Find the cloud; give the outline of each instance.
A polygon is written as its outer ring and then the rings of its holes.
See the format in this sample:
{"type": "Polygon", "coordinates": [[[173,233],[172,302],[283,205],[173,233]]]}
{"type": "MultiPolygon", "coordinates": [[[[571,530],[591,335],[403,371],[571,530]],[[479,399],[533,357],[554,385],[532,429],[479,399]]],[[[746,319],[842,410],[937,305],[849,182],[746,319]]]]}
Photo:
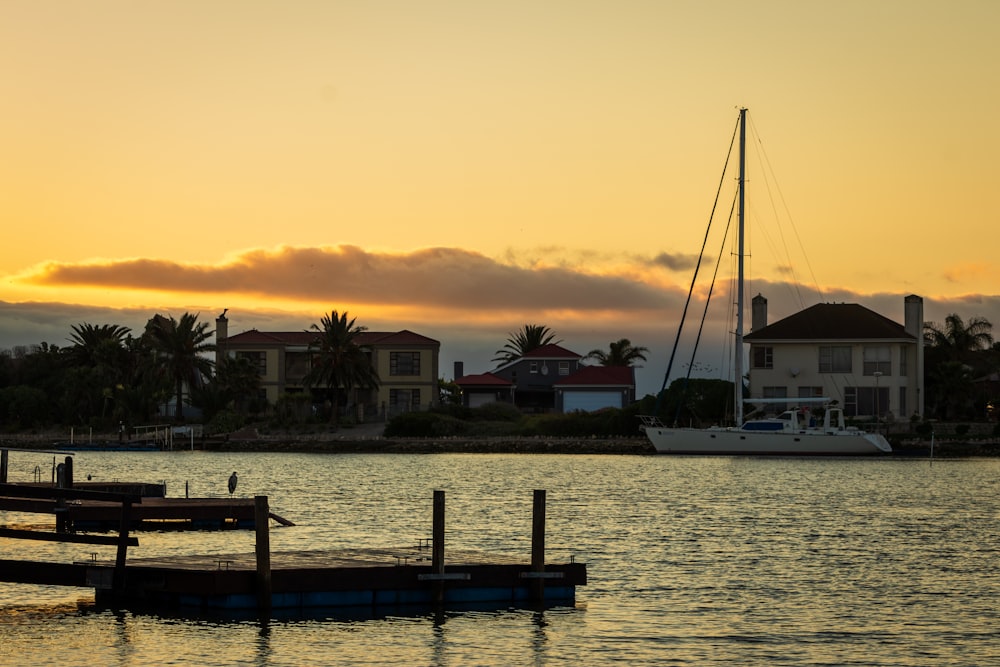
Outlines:
{"type": "Polygon", "coordinates": [[[972,263],[957,264],[949,267],[942,271],[942,277],[947,281],[954,284],[973,282],[985,282],[996,283],[997,279],[1000,275],[996,266],[982,262],[970,262],[972,263]]]}
{"type": "MultiPolygon", "coordinates": [[[[679,287],[664,267],[681,269],[689,259],[683,256],[627,257],[590,253],[585,257],[542,247],[522,254],[509,253],[503,261],[472,252],[450,248],[433,248],[398,254],[368,251],[352,246],[244,251],[221,265],[198,265],[159,260],[129,260],[81,264],[48,264],[19,279],[61,295],[81,293],[80,286],[94,287],[94,303],[111,289],[130,290],[148,296],[149,307],[114,308],[56,302],[0,302],[0,350],[43,342],[66,346],[73,325],[81,323],[126,325],[138,333],[153,314],[198,313],[210,323],[228,305],[231,333],[247,330],[297,331],[306,329],[330,309],[349,310],[359,323],[376,332],[409,329],[441,341],[440,372],[449,378],[454,361],[463,361],[467,374],[492,370],[490,361],[511,332],[532,321],[551,327],[567,348],[583,354],[624,336],[650,350],[648,360],[636,374],[640,396],[660,387],[686,295],[686,281],[679,287]]],[[[753,281],[746,296],[763,294],[768,301],[771,323],[818,302],[858,303],[902,324],[905,293],[864,294],[844,289],[818,289],[782,279],[753,281]]],[[[718,284],[707,317],[696,363],[724,377],[732,366],[720,360],[730,338],[733,297],[718,284]]],[[[924,294],[925,321],[942,321],[953,312],[966,319],[981,315],[1000,326],[1000,295],[975,294],[951,299],[924,294]]],[[[702,294],[694,295],[672,375],[688,363],[703,308],[702,294]]]]}
{"type": "Polygon", "coordinates": [[[406,253],[375,252],[348,245],[318,248],[284,247],[273,250],[249,250],[220,265],[185,264],[167,260],[135,259],[83,264],[48,263],[18,280],[41,287],[91,287],[199,294],[243,293],[287,300],[364,303],[376,305],[445,308],[517,309],[622,310],[663,308],[664,288],[618,273],[600,273],[562,264],[524,266],[496,260],[475,252],[453,248],[429,248],[406,253]]]}

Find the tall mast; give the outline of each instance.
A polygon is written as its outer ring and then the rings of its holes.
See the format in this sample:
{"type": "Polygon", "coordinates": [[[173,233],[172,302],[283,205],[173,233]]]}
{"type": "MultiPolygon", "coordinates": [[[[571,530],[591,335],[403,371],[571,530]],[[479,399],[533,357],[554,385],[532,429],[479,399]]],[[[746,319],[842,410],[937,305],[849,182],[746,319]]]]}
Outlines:
{"type": "Polygon", "coordinates": [[[742,383],[744,346],[743,339],[744,331],[743,327],[744,305],[744,254],[745,184],[746,108],[740,108],[739,166],[738,189],[738,253],[737,306],[734,360],[734,404],[735,424],[738,428],[743,422],[743,387],[742,383]]]}

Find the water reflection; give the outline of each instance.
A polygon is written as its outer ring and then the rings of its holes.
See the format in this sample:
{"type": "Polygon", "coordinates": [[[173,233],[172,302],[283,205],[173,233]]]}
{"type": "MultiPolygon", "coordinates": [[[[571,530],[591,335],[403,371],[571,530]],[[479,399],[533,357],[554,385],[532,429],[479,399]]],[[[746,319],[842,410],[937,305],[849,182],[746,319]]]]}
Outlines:
{"type": "MultiPolygon", "coordinates": [[[[299,525],[271,531],[273,550],[413,544],[430,533],[432,490],[448,491],[448,546],[524,555],[530,551],[531,489],[548,489],[548,559],[588,562],[589,584],[578,591],[578,605],[569,608],[436,610],[368,609],[312,610],[308,615],[276,613],[269,618],[108,611],[78,606],[79,590],[6,587],[0,600],[0,650],[7,655],[40,655],[39,664],[253,664],[262,666],[324,664],[633,664],[872,664],[887,665],[988,664],[995,661],[995,628],[1000,619],[1000,461],[870,461],[639,457],[443,455],[426,456],[216,455],[200,453],[80,455],[77,468],[100,467],[102,475],[134,480],[167,479],[170,489],[214,489],[226,496],[225,478],[240,469],[239,493],[269,495],[272,508],[299,525]]],[[[136,557],[176,553],[225,553],[254,550],[252,532],[140,534],[136,557]]],[[[89,558],[76,545],[31,545],[33,557],[61,562],[89,558]]],[[[25,546],[3,540],[4,557],[23,557],[25,546]]]]}

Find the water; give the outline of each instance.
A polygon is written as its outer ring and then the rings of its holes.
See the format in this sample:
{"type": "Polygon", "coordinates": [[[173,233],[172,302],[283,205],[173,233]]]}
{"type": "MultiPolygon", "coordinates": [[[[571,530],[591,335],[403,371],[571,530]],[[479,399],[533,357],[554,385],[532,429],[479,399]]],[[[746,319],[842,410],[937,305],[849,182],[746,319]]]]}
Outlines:
{"type": "MultiPolygon", "coordinates": [[[[269,495],[272,510],[299,525],[271,530],[272,551],[319,547],[411,545],[430,534],[433,489],[446,490],[448,546],[529,555],[533,488],[547,489],[547,559],[586,561],[590,583],[578,589],[576,606],[538,611],[509,609],[353,618],[327,615],[260,622],[96,610],[87,590],[6,585],[0,596],[0,664],[103,665],[599,665],[622,661],[634,665],[1000,665],[995,632],[1000,615],[1000,461],[833,460],[811,459],[508,455],[331,455],[178,452],[172,453],[79,453],[75,462],[76,477],[168,482],[168,495],[215,496],[225,496],[229,473],[239,471],[238,496],[269,495]]],[[[206,533],[141,533],[132,554],[252,552],[252,530],[206,533]]],[[[0,540],[4,557],[66,561],[113,556],[113,548],[0,540]]],[[[49,472],[52,455],[13,453],[11,481],[31,480],[35,464],[49,472]]],[[[0,521],[19,526],[50,522],[49,517],[9,514],[0,521]]]]}

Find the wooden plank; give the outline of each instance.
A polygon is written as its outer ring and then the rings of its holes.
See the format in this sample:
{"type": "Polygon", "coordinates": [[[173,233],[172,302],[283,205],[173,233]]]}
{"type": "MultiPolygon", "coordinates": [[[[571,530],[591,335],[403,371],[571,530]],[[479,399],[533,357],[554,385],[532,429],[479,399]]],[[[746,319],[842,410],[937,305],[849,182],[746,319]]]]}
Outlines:
{"type": "Polygon", "coordinates": [[[39,487],[39,486],[2,483],[0,487],[0,496],[15,498],[54,499],[96,500],[112,502],[121,502],[127,499],[134,503],[141,503],[141,496],[134,494],[115,493],[58,487],[39,487]]]}
{"type": "Polygon", "coordinates": [[[0,581],[15,583],[85,587],[87,586],[85,568],[75,564],[67,564],[31,561],[5,560],[0,560],[0,581]]]}
{"type": "MultiPolygon", "coordinates": [[[[118,545],[120,541],[119,536],[93,535],[70,533],[60,533],[0,528],[0,537],[46,541],[101,545],[118,545]]],[[[127,542],[129,546],[139,546],[138,538],[131,537],[127,542]]]]}

